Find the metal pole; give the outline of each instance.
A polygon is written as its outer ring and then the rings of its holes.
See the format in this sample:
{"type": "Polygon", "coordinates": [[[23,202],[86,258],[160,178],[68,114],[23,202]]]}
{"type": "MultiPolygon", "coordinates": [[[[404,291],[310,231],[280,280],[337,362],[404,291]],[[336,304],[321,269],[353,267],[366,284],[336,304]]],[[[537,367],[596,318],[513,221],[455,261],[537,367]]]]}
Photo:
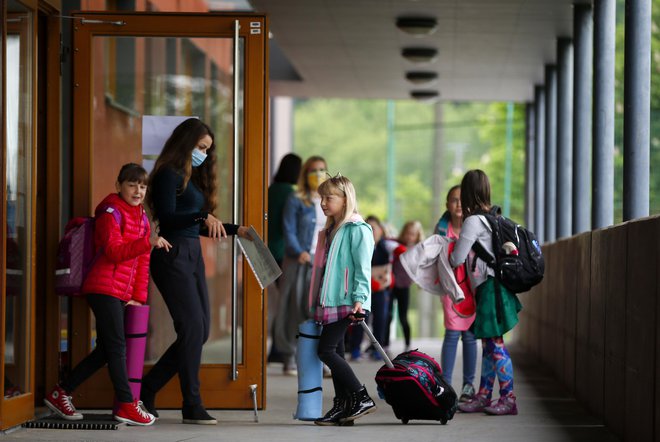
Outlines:
{"type": "Polygon", "coordinates": [[[554,241],[556,237],[556,171],[556,162],[557,158],[556,153],[557,117],[557,78],[555,65],[546,65],[545,70],[545,89],[546,93],[545,120],[545,214],[545,241],[554,241]]]}
{"type": "Polygon", "coordinates": [[[507,102],[506,139],[505,167],[504,186],[503,209],[503,214],[506,218],[510,216],[511,179],[512,169],[512,142],[513,136],[512,132],[513,116],[514,107],[512,102],[507,102]]]}
{"type": "Polygon", "coordinates": [[[590,152],[592,117],[591,119],[593,44],[593,18],[591,6],[577,3],[574,7],[574,56],[573,141],[572,233],[575,234],[589,230],[590,226],[590,205],[589,190],[591,181],[590,152]]]}
{"type": "Polygon", "coordinates": [[[556,193],[556,238],[566,237],[571,235],[572,203],[572,159],[573,89],[573,50],[571,38],[559,38],[557,44],[558,63],[557,72],[557,152],[556,175],[557,182],[556,193]]]}
{"type": "Polygon", "coordinates": [[[613,224],[614,181],[614,166],[613,162],[614,148],[615,84],[616,0],[594,0],[594,74],[593,121],[593,176],[592,199],[592,229],[605,227],[613,224]]]}
{"type": "Polygon", "coordinates": [[[625,29],[624,95],[624,159],[623,182],[623,221],[648,216],[649,212],[650,122],[650,68],[651,46],[651,0],[626,0],[625,29]]]}
{"type": "Polygon", "coordinates": [[[527,103],[525,107],[526,114],[525,117],[525,202],[525,225],[534,232],[536,228],[534,222],[534,195],[535,171],[534,167],[535,163],[535,107],[533,103],[527,103]]]}
{"type": "Polygon", "coordinates": [[[535,131],[534,178],[535,182],[534,187],[534,224],[536,236],[540,243],[544,243],[544,222],[545,169],[545,88],[539,85],[535,87],[535,131]]]}

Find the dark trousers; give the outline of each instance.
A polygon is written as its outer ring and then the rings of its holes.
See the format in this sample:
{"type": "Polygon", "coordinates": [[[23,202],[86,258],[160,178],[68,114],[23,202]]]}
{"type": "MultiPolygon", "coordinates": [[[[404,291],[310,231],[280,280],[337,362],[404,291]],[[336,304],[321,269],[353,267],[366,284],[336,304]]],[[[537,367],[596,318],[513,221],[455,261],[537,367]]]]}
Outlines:
{"type": "Polygon", "coordinates": [[[395,288],[392,289],[389,301],[388,318],[385,328],[383,346],[389,346],[390,342],[390,325],[393,319],[393,313],[394,299],[397,303],[398,313],[398,319],[401,324],[404,336],[406,347],[410,346],[411,338],[410,326],[408,321],[407,314],[409,305],[410,293],[409,287],[401,288],[395,288]]]}
{"type": "Polygon", "coordinates": [[[87,379],[107,363],[110,376],[115,392],[116,397],[119,402],[131,403],[133,398],[128,380],[126,362],[126,343],[124,329],[125,306],[123,302],[112,296],[100,294],[87,294],[87,300],[96,318],[96,330],[97,336],[95,349],[80,362],[73,370],[70,375],[60,386],[67,392],[72,392],[87,379]]]}
{"type": "Polygon", "coordinates": [[[205,275],[205,271],[199,238],[175,238],[168,239],[173,246],[169,253],[162,249],[154,249],[151,254],[150,269],[152,277],[166,304],[172,318],[177,338],[143,379],[142,388],[155,393],[163,387],[175,374],[179,375],[184,407],[201,405],[199,373],[201,363],[202,347],[209,335],[210,318],[208,292],[205,275]]]}
{"type": "Polygon", "coordinates": [[[335,391],[335,395],[344,397],[361,389],[362,385],[345,359],[344,336],[348,327],[351,323],[350,319],[345,318],[339,321],[329,324],[324,325],[322,331],[319,342],[318,351],[319,358],[331,369],[333,384],[335,391]]]}

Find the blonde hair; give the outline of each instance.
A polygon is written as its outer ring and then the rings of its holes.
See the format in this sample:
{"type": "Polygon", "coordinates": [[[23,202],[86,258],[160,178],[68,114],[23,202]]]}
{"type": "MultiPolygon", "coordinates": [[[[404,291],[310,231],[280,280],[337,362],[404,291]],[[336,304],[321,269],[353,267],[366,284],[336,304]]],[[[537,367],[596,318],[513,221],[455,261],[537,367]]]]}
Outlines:
{"type": "MultiPolygon", "coordinates": [[[[335,231],[353,215],[358,213],[356,194],[355,189],[351,181],[347,178],[339,174],[325,181],[318,187],[318,192],[321,197],[335,195],[345,198],[345,202],[344,211],[342,215],[341,220],[338,225],[334,228],[335,231]]],[[[331,227],[334,221],[332,217],[328,217],[326,221],[325,228],[331,227]]]]}
{"type": "Polygon", "coordinates": [[[305,205],[309,207],[313,204],[312,200],[311,189],[307,181],[307,175],[311,167],[312,163],[317,162],[323,162],[326,169],[327,169],[327,163],[323,157],[316,155],[307,159],[303,165],[298,178],[296,195],[302,200],[305,205]]]}
{"type": "Polygon", "coordinates": [[[405,223],[401,229],[400,233],[398,237],[398,242],[403,243],[405,234],[408,229],[415,229],[418,234],[415,243],[423,242],[424,238],[424,234],[422,224],[418,221],[412,220],[405,223]]]}

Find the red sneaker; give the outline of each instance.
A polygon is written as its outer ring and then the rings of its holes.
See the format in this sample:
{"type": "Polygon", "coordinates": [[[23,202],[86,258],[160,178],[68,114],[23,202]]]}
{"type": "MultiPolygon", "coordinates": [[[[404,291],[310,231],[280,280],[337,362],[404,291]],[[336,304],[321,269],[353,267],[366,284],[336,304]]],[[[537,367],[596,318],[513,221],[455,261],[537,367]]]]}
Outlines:
{"type": "Polygon", "coordinates": [[[119,403],[118,410],[112,413],[115,420],[126,423],[129,425],[136,425],[145,426],[152,425],[156,420],[153,415],[143,410],[138,400],[136,400],[130,403],[119,403]]]}
{"type": "Polygon", "coordinates": [[[81,413],[77,412],[71,401],[71,396],[67,395],[66,391],[62,389],[58,384],[45,398],[44,401],[45,405],[55,413],[66,420],[80,420],[84,418],[81,413]]]}

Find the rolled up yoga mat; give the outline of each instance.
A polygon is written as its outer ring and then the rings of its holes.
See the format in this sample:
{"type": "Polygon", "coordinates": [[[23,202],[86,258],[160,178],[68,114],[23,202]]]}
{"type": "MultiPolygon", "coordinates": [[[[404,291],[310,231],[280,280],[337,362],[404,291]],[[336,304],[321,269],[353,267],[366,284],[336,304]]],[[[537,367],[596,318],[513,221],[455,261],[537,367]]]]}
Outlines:
{"type": "Polygon", "coordinates": [[[317,354],[318,346],[322,327],[311,320],[300,323],[297,345],[297,353],[296,357],[298,370],[298,404],[294,419],[306,421],[316,420],[322,416],[322,404],[323,400],[322,393],[323,365],[317,354]]]}
{"type": "Polygon", "coordinates": [[[139,400],[144,363],[148,327],[149,309],[148,305],[130,305],[126,306],[125,323],[126,352],[127,374],[134,400],[139,400]]]}

